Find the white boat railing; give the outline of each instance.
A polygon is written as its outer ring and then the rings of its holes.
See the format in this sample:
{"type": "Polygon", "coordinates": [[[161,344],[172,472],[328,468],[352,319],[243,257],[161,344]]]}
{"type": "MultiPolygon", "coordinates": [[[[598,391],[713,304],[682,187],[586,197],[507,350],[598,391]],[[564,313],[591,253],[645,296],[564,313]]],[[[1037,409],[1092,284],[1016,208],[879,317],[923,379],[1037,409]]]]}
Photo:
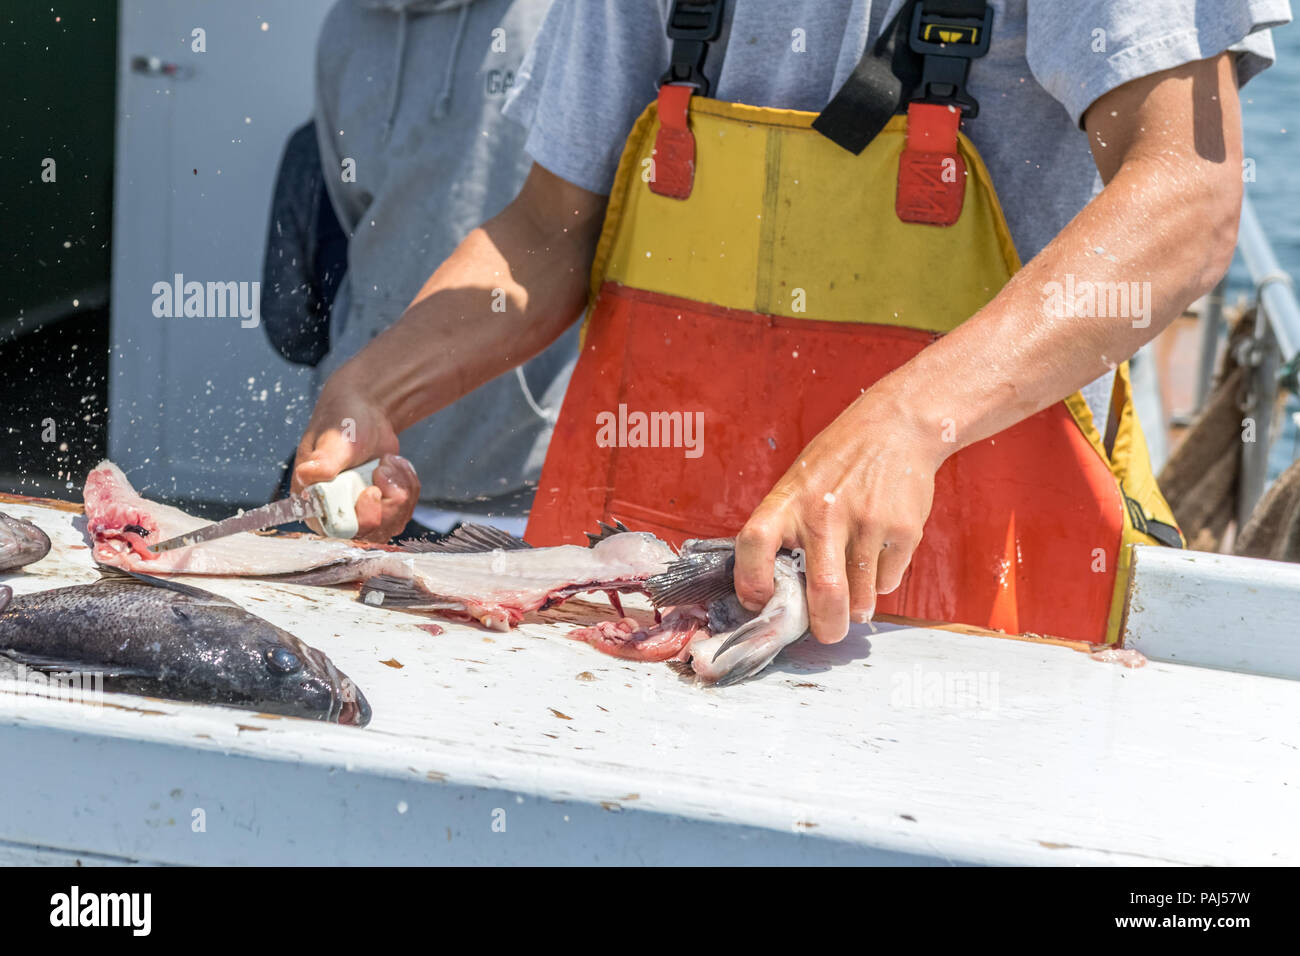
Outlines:
{"type": "MultiPolygon", "coordinates": [[[[1250,370],[1242,421],[1253,420],[1252,440],[1244,441],[1239,477],[1238,526],[1244,525],[1267,486],[1269,456],[1273,435],[1273,415],[1279,389],[1300,393],[1297,381],[1297,363],[1300,352],[1300,310],[1291,276],[1281,268],[1248,196],[1243,198],[1237,246],[1253,284],[1256,313],[1254,335],[1240,346],[1235,359],[1250,370]]],[[[1223,314],[1227,283],[1226,276],[1208,297],[1201,314],[1200,350],[1195,411],[1199,412],[1207,401],[1215,368],[1218,343],[1223,330],[1223,314]]]]}

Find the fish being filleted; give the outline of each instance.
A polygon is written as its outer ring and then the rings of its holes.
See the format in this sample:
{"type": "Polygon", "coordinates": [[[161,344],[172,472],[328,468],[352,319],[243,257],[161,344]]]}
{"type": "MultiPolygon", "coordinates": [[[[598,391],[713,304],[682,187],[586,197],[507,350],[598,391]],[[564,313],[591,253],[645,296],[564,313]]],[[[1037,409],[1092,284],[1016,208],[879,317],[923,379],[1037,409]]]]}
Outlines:
{"type": "Polygon", "coordinates": [[[555,606],[580,593],[605,592],[620,618],[574,629],[569,636],[612,656],[642,661],[692,660],[693,671],[705,682],[728,684],[761,671],[782,648],[804,634],[808,624],[802,577],[787,554],[778,558],[774,598],[758,616],[743,610],[730,590],[734,541],[689,541],[681,554],[654,535],[605,525],[589,546],[536,547],[492,527],[464,526],[446,540],[383,546],[303,535],[234,534],[192,547],[153,554],[147,547],[155,541],[185,534],[207,523],[180,510],[141,498],[117,467],[105,461],[88,476],[85,491],[87,523],[96,559],[105,564],[153,574],[197,574],[261,577],[315,585],[361,583],[364,603],[473,621],[501,631],[518,624],[530,612],[555,606]],[[617,594],[646,592],[664,613],[651,623],[622,615],[617,594]]]}
{"type": "Polygon", "coordinates": [[[657,607],[671,607],[677,613],[692,609],[707,616],[707,625],[694,632],[681,657],[689,659],[691,671],[703,683],[724,685],[737,682],[760,672],[787,646],[808,633],[809,619],[804,577],[790,552],[780,551],[775,560],[773,595],[759,612],[747,611],[740,603],[734,592],[735,539],[711,539],[685,541],[679,558],[669,569],[647,581],[647,588],[657,607]]]}
{"type": "Polygon", "coordinates": [[[668,568],[676,556],[672,548],[653,535],[604,526],[600,535],[590,535],[591,547],[563,546],[536,549],[495,529],[472,525],[462,526],[448,538],[438,542],[409,542],[407,546],[418,549],[402,577],[386,573],[364,579],[362,602],[396,609],[458,617],[469,616],[489,626],[505,628],[519,623],[527,612],[556,606],[579,593],[598,592],[606,594],[621,618],[575,629],[567,636],[587,643],[610,656],[641,661],[663,661],[678,656],[702,622],[696,614],[671,612],[645,624],[623,615],[619,593],[646,593],[645,581],[668,568]]]}
{"type": "Polygon", "coordinates": [[[672,548],[651,534],[610,530],[588,547],[569,545],[536,549],[498,529],[470,526],[442,542],[411,542],[404,546],[381,546],[312,536],[239,533],[191,547],[154,554],[147,547],[155,541],[185,534],[207,523],[180,510],[143,499],[116,466],[105,461],[88,475],[84,495],[87,524],[96,560],[104,564],[144,573],[265,577],[316,585],[373,582],[366,595],[368,602],[434,613],[503,630],[520,622],[526,613],[555,605],[578,593],[597,591],[611,593],[644,591],[644,580],[666,568],[676,555],[672,548]]]}
{"type": "Polygon", "coordinates": [[[38,527],[29,521],[12,517],[0,512],[0,571],[14,570],[36,562],[44,558],[50,552],[51,542],[47,535],[38,527]]]}
{"type": "Polygon", "coordinates": [[[111,570],[98,582],[61,588],[14,597],[11,587],[0,586],[0,655],[34,671],[50,674],[102,675],[105,691],[247,709],[261,712],[361,726],[368,724],[372,712],[363,694],[323,653],[221,596],[182,583],[111,570]]]}

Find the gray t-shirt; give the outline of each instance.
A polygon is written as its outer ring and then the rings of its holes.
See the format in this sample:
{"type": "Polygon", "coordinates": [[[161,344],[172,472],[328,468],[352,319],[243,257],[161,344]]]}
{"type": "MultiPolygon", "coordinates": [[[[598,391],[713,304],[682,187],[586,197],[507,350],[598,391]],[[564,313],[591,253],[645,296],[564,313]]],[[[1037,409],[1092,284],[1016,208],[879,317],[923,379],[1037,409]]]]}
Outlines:
{"type": "MultiPolygon", "coordinates": [[[[1238,75],[1243,83],[1274,61],[1273,43],[1266,29],[1291,20],[1286,0],[993,0],[994,18],[990,51],[971,66],[969,89],[981,105],[979,117],[963,125],[989,169],[1022,262],[1034,257],[1102,187],[1086,136],[1079,127],[1084,112],[1098,97],[1128,81],[1229,50],[1238,51],[1238,75]]],[[[540,165],[580,187],[605,195],[610,191],[622,146],[635,119],[654,96],[671,51],[664,29],[671,0],[556,0],[523,64],[505,107],[506,115],[529,128],[525,149],[540,165]]],[[[735,0],[728,4],[723,43],[714,44],[705,67],[717,99],[763,106],[819,112],[906,0],[735,0]]],[[[1108,404],[1109,375],[1083,391],[1103,431],[1108,404]]]]}

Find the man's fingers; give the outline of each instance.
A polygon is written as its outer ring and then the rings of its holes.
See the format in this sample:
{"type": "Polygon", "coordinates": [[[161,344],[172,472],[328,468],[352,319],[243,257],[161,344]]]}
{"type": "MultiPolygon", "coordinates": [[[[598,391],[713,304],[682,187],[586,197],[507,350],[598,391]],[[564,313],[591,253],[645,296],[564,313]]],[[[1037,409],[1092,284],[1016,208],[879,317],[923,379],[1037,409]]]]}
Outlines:
{"type": "MultiPolygon", "coordinates": [[[[360,450],[357,444],[349,441],[339,429],[329,429],[317,435],[312,446],[304,452],[301,445],[295,464],[292,482],[292,491],[299,492],[308,485],[332,479],[348,467],[363,463],[357,456],[360,450]]],[[[305,440],[303,446],[308,444],[305,440]]]]}
{"type": "Polygon", "coordinates": [[[737,596],[743,606],[752,611],[759,611],[771,598],[774,590],[775,556],[780,547],[784,536],[778,523],[774,518],[762,515],[756,512],[749,520],[737,537],[734,582],[737,596]]]}
{"type": "Polygon", "coordinates": [[[811,630],[818,641],[825,643],[837,643],[847,634],[849,618],[849,593],[846,572],[845,542],[839,537],[811,537],[805,542],[806,566],[805,577],[811,630]]]}
{"type": "Polygon", "coordinates": [[[850,602],[850,619],[858,623],[871,621],[875,611],[877,593],[876,585],[878,572],[877,568],[880,557],[880,543],[877,537],[869,535],[857,535],[849,546],[846,565],[850,602]]]}
{"type": "Polygon", "coordinates": [[[409,521],[419,498],[420,484],[417,473],[409,461],[398,455],[385,455],[376,469],[372,481],[381,493],[382,521],[379,531],[384,533],[386,538],[399,534],[409,521]]]}
{"type": "Polygon", "coordinates": [[[385,541],[391,536],[383,534],[384,516],[380,489],[372,485],[364,490],[357,500],[355,508],[358,526],[358,539],[385,541]]]}
{"type": "Polygon", "coordinates": [[[882,537],[868,534],[856,536],[849,549],[847,571],[850,592],[851,620],[861,623],[869,622],[874,615],[878,597],[892,592],[898,588],[919,542],[919,536],[900,531],[882,537]]]}
{"type": "Polygon", "coordinates": [[[900,533],[889,537],[883,544],[880,552],[875,582],[877,594],[889,594],[898,588],[919,543],[919,538],[900,533]]]}

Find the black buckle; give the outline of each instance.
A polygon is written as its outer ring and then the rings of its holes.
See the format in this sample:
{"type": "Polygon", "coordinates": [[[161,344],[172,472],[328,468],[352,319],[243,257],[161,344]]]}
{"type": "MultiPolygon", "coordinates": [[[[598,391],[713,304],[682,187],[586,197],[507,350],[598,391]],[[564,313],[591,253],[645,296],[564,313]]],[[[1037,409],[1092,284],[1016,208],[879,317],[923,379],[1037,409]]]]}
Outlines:
{"type": "Polygon", "coordinates": [[[957,106],[967,117],[978,116],[979,104],[965,89],[971,60],[986,55],[990,44],[993,9],[991,5],[986,8],[982,18],[926,15],[922,3],[916,3],[909,34],[909,47],[914,52],[923,55],[922,77],[914,92],[912,101],[957,106]]]}
{"type": "Polygon", "coordinates": [[[689,0],[674,0],[667,24],[667,37],[673,41],[670,66],[660,80],[660,85],[671,84],[695,85],[700,96],[709,96],[710,84],[703,71],[709,43],[717,39],[721,31],[724,7],[723,0],[708,2],[693,2],[689,0]]]}
{"type": "Polygon", "coordinates": [[[1120,490],[1132,524],[1136,530],[1154,538],[1161,544],[1167,547],[1182,549],[1185,545],[1179,529],[1175,526],[1147,516],[1138,500],[1129,496],[1121,484],[1120,490]]]}

